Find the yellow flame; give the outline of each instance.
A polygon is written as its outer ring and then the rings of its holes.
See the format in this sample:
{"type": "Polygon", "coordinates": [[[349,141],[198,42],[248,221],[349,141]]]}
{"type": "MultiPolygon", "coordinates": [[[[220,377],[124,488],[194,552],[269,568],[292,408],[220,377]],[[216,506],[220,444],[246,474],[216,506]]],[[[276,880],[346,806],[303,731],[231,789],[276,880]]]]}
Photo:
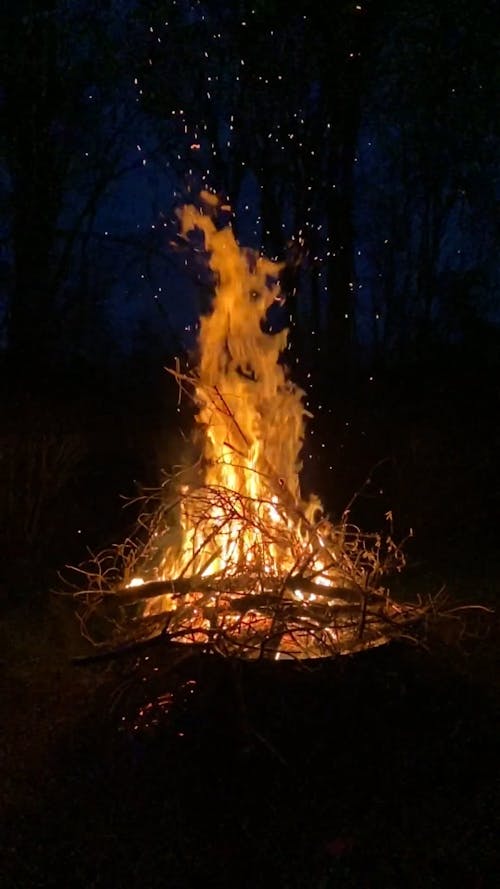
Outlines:
{"type": "MultiPolygon", "coordinates": [[[[241,573],[242,567],[259,563],[265,574],[293,567],[294,555],[289,548],[280,546],[278,532],[272,540],[263,540],[260,529],[263,522],[273,529],[290,529],[290,521],[276,492],[277,485],[290,503],[299,504],[299,457],[304,431],[303,391],[292,383],[280,358],[287,344],[288,329],[271,334],[265,327],[266,314],[273,303],[281,298],[278,280],[282,265],[251,251],[240,248],[230,226],[218,229],[211,212],[206,214],[192,204],[179,210],[180,233],[187,238],[196,230],[202,233],[210,267],[216,280],[216,290],[210,313],[202,317],[200,324],[198,382],[195,394],[198,410],[196,420],[203,430],[204,484],[213,491],[211,498],[185,496],[181,505],[182,547],[179,553],[167,552],[162,563],[162,576],[188,576],[199,573],[206,576],[220,572],[241,573]],[[228,517],[227,493],[234,496],[234,508],[228,517]],[[220,491],[224,503],[218,501],[215,491],[220,491]]],[[[202,192],[202,203],[212,212],[218,199],[210,193],[202,192]]]]}
{"type": "MultiPolygon", "coordinates": [[[[204,245],[216,285],[210,313],[201,318],[198,343],[199,361],[195,382],[196,420],[202,434],[204,477],[199,487],[180,486],[180,546],[165,550],[155,571],[156,580],[199,577],[236,578],[233,593],[238,593],[237,578],[248,578],[243,590],[253,592],[264,591],[269,579],[308,575],[308,590],[295,589],[295,598],[305,605],[317,600],[310,588],[330,587],[340,576],[330,541],[323,539],[328,523],[315,521],[322,504],[314,495],[306,502],[301,499],[299,477],[305,418],[304,392],[290,380],[282,358],[288,339],[288,329],[272,333],[265,319],[274,301],[282,301],[278,280],[282,265],[248,249],[240,249],[230,225],[219,228],[214,220],[220,204],[215,196],[204,191],[201,195],[202,209],[187,204],[178,213],[181,235],[188,240],[196,230],[203,235],[204,245]]],[[[176,598],[168,595],[145,606],[147,613],[174,607],[176,598]]],[[[254,627],[268,620],[256,611],[255,618],[247,617],[254,627]]],[[[196,591],[187,596],[191,605],[198,600],[196,591]]],[[[139,585],[143,581],[137,577],[130,585],[139,585]]],[[[217,599],[217,607],[222,609],[222,598],[217,599]]]]}
{"type": "MultiPolygon", "coordinates": [[[[148,570],[148,553],[142,563],[147,580],[166,580],[169,592],[145,598],[144,614],[155,618],[169,612],[169,631],[182,641],[205,643],[219,636],[223,651],[232,646],[250,657],[260,656],[264,645],[273,657],[320,657],[333,649],[352,650],[352,641],[361,646],[360,625],[344,607],[346,587],[357,596],[364,574],[346,550],[344,529],[336,529],[323,516],[319,498],[301,499],[299,480],[305,416],[304,392],[290,380],[282,358],[288,339],[288,329],[272,333],[266,320],[274,301],[282,302],[278,281],[282,265],[238,245],[230,224],[218,229],[215,218],[221,202],[213,194],[201,194],[202,210],[191,204],[179,210],[180,232],[188,240],[194,232],[201,233],[216,287],[210,312],[201,318],[198,342],[199,362],[196,374],[187,379],[195,387],[196,419],[201,435],[203,478],[198,485],[179,485],[180,543],[154,555],[154,566],[148,570]]],[[[139,586],[147,581],[137,576],[127,586],[139,586]]],[[[367,644],[382,644],[386,637],[382,634],[367,644]]],[[[177,366],[176,377],[183,379],[177,366]]]]}

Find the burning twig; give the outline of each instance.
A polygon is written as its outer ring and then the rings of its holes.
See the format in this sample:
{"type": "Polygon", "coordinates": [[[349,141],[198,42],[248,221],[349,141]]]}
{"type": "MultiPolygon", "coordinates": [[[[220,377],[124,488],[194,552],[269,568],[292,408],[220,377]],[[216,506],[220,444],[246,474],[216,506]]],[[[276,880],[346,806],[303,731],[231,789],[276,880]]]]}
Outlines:
{"type": "Polygon", "coordinates": [[[280,296],[277,280],[282,266],[240,249],[230,228],[217,229],[213,218],[188,205],[180,212],[181,235],[187,237],[194,228],[203,232],[209,263],[217,284],[211,313],[201,318],[199,338],[200,361],[195,373],[181,373],[178,363],[171,372],[179,386],[179,399],[185,392],[197,406],[196,421],[202,433],[202,454],[196,466],[199,483],[185,482],[189,475],[179,472],[145,503],[134,541],[96,558],[85,572],[87,584],[77,595],[83,632],[99,644],[122,644],[129,637],[151,636],[158,632],[169,639],[201,643],[222,653],[248,657],[303,658],[330,655],[383,642],[412,616],[410,611],[393,605],[381,581],[385,575],[401,569],[405,558],[390,536],[364,534],[348,522],[348,512],[337,527],[324,518],[318,499],[302,500],[299,485],[300,453],[304,430],[304,393],[291,382],[281,360],[289,332],[270,333],[266,313],[280,296]]]}

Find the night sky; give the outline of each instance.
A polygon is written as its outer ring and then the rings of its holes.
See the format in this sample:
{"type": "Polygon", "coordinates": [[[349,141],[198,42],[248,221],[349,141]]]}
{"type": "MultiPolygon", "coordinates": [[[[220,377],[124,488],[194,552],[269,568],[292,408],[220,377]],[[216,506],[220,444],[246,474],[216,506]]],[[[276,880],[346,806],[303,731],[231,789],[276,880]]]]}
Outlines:
{"type": "MultiPolygon", "coordinates": [[[[457,0],[434,10],[427,4],[343,3],[328,17],[318,7],[244,4],[238,10],[213,3],[112,3],[92,18],[91,4],[82,1],[59,10],[11,16],[11,46],[5,45],[6,156],[3,167],[4,193],[12,210],[3,215],[4,305],[14,300],[20,237],[29,238],[27,227],[41,224],[37,203],[48,205],[41,183],[54,177],[54,208],[45,235],[53,266],[64,255],[63,273],[47,271],[52,303],[63,318],[76,290],[87,311],[67,322],[67,339],[91,343],[94,319],[111,320],[117,353],[134,350],[138,330],[152,329],[171,351],[195,322],[200,306],[192,263],[175,255],[175,207],[207,186],[230,200],[240,241],[295,265],[291,308],[299,342],[317,337],[319,350],[325,349],[331,326],[356,344],[363,361],[394,350],[406,350],[425,330],[447,340],[464,338],[471,318],[479,323],[497,319],[496,209],[498,173],[494,43],[495,5],[486,3],[475,17],[457,0]],[[32,196],[27,207],[16,201],[25,164],[32,196]],[[29,66],[18,57],[20,47],[37,46],[29,66]],[[13,228],[16,211],[25,228],[22,237],[13,228]]],[[[315,362],[313,344],[304,345],[307,362],[315,362]]]]}

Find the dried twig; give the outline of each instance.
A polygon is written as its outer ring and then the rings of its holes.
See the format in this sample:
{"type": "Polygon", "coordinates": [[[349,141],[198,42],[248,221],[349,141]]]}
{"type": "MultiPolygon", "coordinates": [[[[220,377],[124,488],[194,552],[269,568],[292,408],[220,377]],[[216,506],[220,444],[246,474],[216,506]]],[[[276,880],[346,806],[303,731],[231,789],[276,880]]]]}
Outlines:
{"type": "MultiPolygon", "coordinates": [[[[91,557],[87,565],[76,569],[87,583],[75,593],[83,635],[97,644],[114,644],[160,631],[169,638],[207,643],[220,652],[252,657],[259,655],[296,657],[319,656],[373,643],[374,635],[398,632],[407,612],[395,609],[382,582],[385,575],[402,569],[405,557],[390,535],[366,534],[348,521],[348,511],[336,527],[323,517],[313,522],[314,510],[297,499],[262,456],[255,470],[247,458],[248,441],[224,395],[216,388],[203,387],[203,398],[235,431],[242,447],[226,442],[227,452],[220,456],[221,465],[229,458],[234,471],[258,474],[258,486],[248,485],[248,490],[259,489],[259,497],[235,491],[222,484],[190,485],[193,469],[178,469],[159,489],[141,496],[142,509],[134,535],[120,546],[91,557]],[[189,537],[181,530],[189,527],[189,537]]],[[[181,374],[178,368],[172,372],[182,391],[195,391],[200,398],[200,381],[196,375],[181,374]]],[[[194,468],[203,469],[200,460],[194,468]]]]}

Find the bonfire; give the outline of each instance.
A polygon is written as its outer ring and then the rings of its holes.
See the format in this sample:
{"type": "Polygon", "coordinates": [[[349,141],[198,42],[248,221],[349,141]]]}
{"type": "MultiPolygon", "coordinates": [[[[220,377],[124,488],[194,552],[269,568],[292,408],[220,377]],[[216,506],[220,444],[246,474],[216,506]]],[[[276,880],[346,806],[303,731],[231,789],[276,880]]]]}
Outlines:
{"type": "Polygon", "coordinates": [[[317,496],[302,498],[299,479],[306,418],[305,393],[292,381],[284,360],[288,343],[288,329],[272,330],[268,316],[273,303],[284,301],[278,284],[282,265],[237,244],[231,225],[219,225],[219,201],[213,194],[202,192],[199,205],[189,204],[178,210],[181,239],[202,241],[215,286],[211,310],[200,318],[197,368],[186,374],[177,366],[170,370],[178,382],[179,394],[194,399],[196,436],[200,456],[195,466],[178,470],[145,504],[136,536],[85,566],[86,587],[77,591],[83,633],[96,645],[115,646],[158,637],[208,648],[221,654],[248,658],[301,659],[328,657],[378,645],[399,634],[422,613],[418,609],[392,601],[386,579],[404,566],[403,552],[389,533],[366,534],[350,523],[346,512],[337,524],[328,519],[317,496]]]}

